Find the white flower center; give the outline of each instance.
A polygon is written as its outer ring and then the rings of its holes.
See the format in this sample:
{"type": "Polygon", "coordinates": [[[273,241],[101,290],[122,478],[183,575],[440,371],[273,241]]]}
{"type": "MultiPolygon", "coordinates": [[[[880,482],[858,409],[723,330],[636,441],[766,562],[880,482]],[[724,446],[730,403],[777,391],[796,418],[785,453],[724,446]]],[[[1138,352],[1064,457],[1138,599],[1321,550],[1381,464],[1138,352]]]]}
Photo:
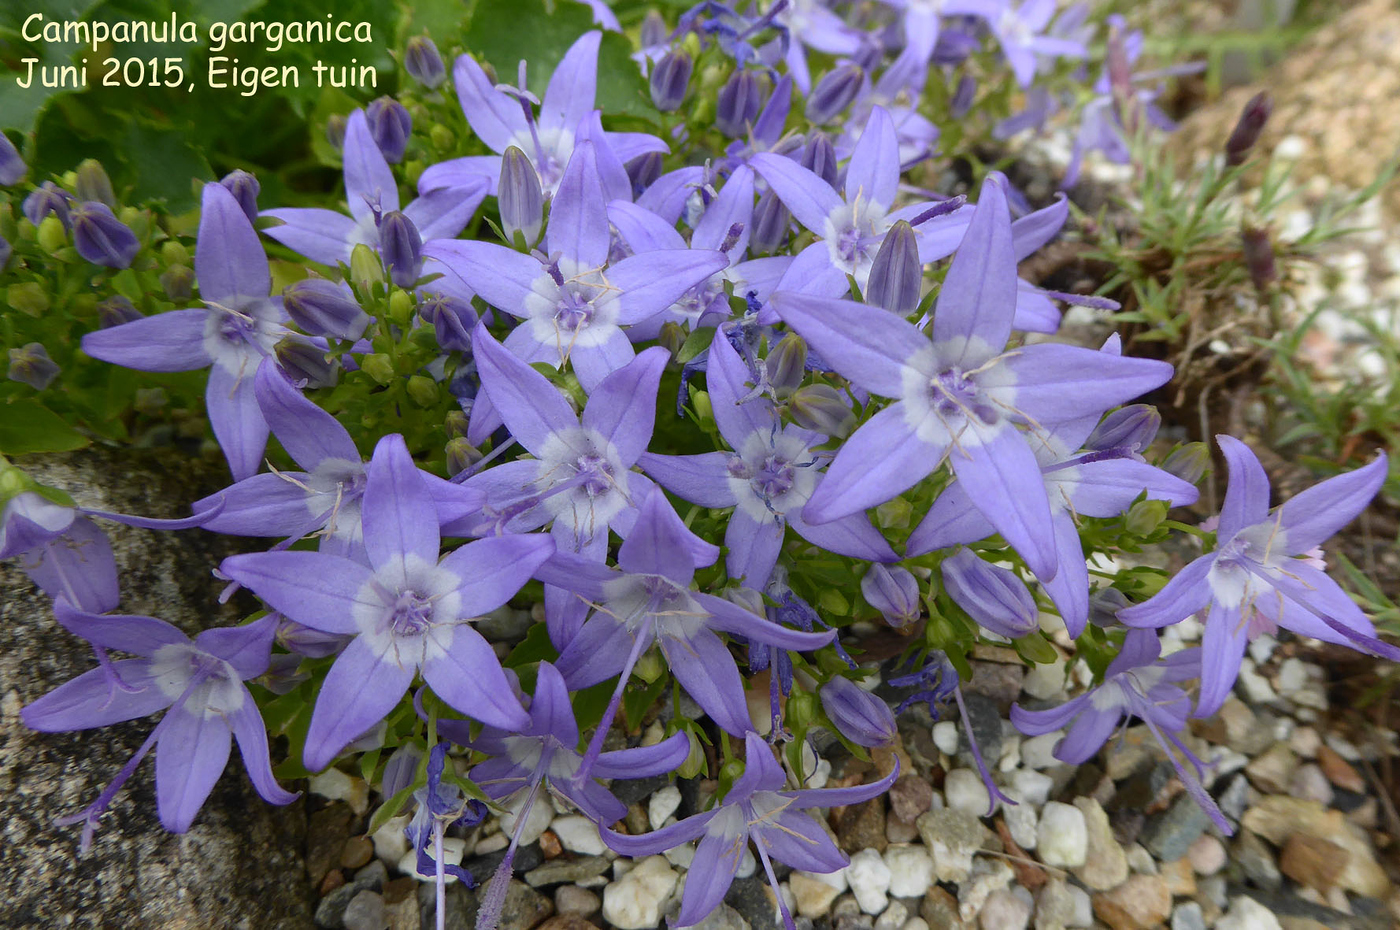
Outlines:
{"type": "Polygon", "coordinates": [[[524,308],[531,333],[540,344],[557,346],[562,364],[573,348],[595,347],[604,343],[617,328],[617,290],[608,283],[600,268],[586,268],[572,259],[564,257],[532,282],[531,293],[525,297],[524,308]]]}
{"type": "Polygon", "coordinates": [[[209,307],[202,345],[215,364],[234,374],[251,376],[262,357],[272,354],[276,343],[288,332],[278,319],[277,308],[270,298],[234,296],[209,307]]]}
{"type": "Polygon", "coordinates": [[[230,663],[202,651],[190,644],[176,643],[160,647],[151,659],[151,671],[156,685],[166,697],[173,701],[180,697],[197,674],[204,673],[208,676],[192,691],[184,706],[188,712],[209,717],[225,715],[240,710],[245,699],[245,690],[242,686],[240,677],[230,663]]]}
{"type": "Polygon", "coordinates": [[[798,435],[785,431],[774,436],[759,432],[751,433],[738,453],[728,458],[728,484],[738,503],[738,508],[755,520],[766,523],[806,504],[819,478],[814,465],[815,459],[808,450],[807,445],[798,435]]]}
{"type": "Polygon", "coordinates": [[[543,498],[542,505],[554,518],[567,521],[582,536],[590,536],[600,527],[605,532],[611,520],[630,503],[626,492],[627,470],[617,450],[609,440],[596,430],[579,427],[551,435],[542,450],[536,483],[543,498]],[[572,486],[553,494],[546,494],[548,490],[566,482],[572,486]]]}
{"type": "Polygon", "coordinates": [[[392,561],[377,570],[360,591],[352,616],[361,635],[366,637],[376,656],[392,652],[401,668],[418,667],[426,660],[443,654],[452,644],[454,626],[461,618],[460,577],[413,554],[392,561]]]}

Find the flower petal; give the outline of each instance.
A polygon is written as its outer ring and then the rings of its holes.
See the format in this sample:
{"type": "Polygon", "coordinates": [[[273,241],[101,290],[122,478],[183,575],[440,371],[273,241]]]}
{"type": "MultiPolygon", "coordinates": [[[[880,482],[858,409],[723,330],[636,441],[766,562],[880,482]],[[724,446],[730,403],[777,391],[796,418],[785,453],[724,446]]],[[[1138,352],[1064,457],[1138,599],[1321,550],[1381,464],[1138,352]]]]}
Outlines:
{"type": "Polygon", "coordinates": [[[690,744],[687,733],[677,732],[659,743],[627,749],[600,753],[591,774],[598,779],[636,779],[671,773],[681,765],[689,754],[690,744]]]}
{"type": "Polygon", "coordinates": [[[61,597],[55,600],[53,607],[58,623],[73,634],[95,646],[108,649],[114,649],[149,658],[165,645],[187,645],[191,642],[186,635],[170,623],[150,616],[101,614],[85,611],[69,603],[67,599],[61,597]]]}
{"type": "Polygon", "coordinates": [[[424,257],[440,261],[468,287],[493,306],[517,316],[523,316],[526,299],[532,292],[532,284],[545,273],[538,260],[500,245],[487,242],[455,240],[435,240],[424,244],[422,251],[424,257]]]}
{"type": "Polygon", "coordinates": [[[1145,601],[1119,610],[1116,617],[1127,626],[1160,628],[1179,621],[1202,609],[1211,601],[1211,590],[1207,582],[1207,576],[1215,560],[1215,553],[1208,553],[1190,562],[1167,583],[1157,594],[1145,601]]]}
{"type": "Polygon", "coordinates": [[[593,110],[596,92],[598,54],[602,33],[595,30],[585,33],[574,42],[554,69],[539,109],[539,123],[542,130],[565,130],[571,132],[593,110]]]}
{"type": "Polygon", "coordinates": [[[977,542],[994,534],[996,530],[976,506],[962,483],[955,479],[944,488],[924,518],[911,534],[906,544],[906,558],[912,558],[938,549],[977,542]]]}
{"type": "Polygon", "coordinates": [[[845,181],[845,200],[853,203],[860,198],[888,209],[895,200],[900,173],[899,141],[889,114],[883,107],[877,105],[872,107],[863,131],[852,152],[847,167],[845,181]]]}
{"type": "Polygon", "coordinates": [[[483,616],[508,602],[535,573],[538,568],[555,553],[555,543],[551,537],[539,534],[522,534],[486,538],[465,544],[446,556],[439,565],[462,578],[462,583],[458,589],[462,596],[463,616],[472,617],[483,616]]]}
{"type": "Polygon", "coordinates": [[[725,599],[706,594],[695,594],[696,599],[710,614],[709,626],[713,629],[744,637],[748,640],[795,651],[811,651],[829,644],[836,636],[835,631],[806,632],[789,628],[761,617],[725,599]]]}
{"type": "Polygon", "coordinates": [[[672,250],[668,249],[632,255],[613,265],[607,272],[608,281],[620,290],[617,300],[619,305],[618,322],[623,325],[640,322],[670,307],[691,288],[728,267],[728,256],[722,252],[698,249],[672,250]]]}
{"type": "Polygon", "coordinates": [[[1080,539],[1074,520],[1068,512],[1062,511],[1053,514],[1051,519],[1058,567],[1054,577],[1042,583],[1064,621],[1070,636],[1077,639],[1087,624],[1089,613],[1089,574],[1080,539]]]}
{"type": "Polygon", "coordinates": [[[457,711],[495,727],[517,731],[525,729],[530,723],[529,715],[516,699],[499,661],[489,643],[470,625],[460,624],[451,629],[452,641],[446,652],[428,657],[422,667],[423,676],[435,693],[457,711]]]}
{"type": "Polygon", "coordinates": [[[260,217],[272,217],[281,221],[282,225],[267,227],[262,230],[264,234],[313,261],[333,267],[338,263],[349,261],[358,225],[353,219],[335,211],[319,208],[279,208],[260,212],[260,217]]]}
{"type": "Polygon", "coordinates": [[[640,835],[617,834],[605,827],[599,830],[605,843],[616,852],[624,856],[637,857],[660,854],[697,838],[705,833],[707,826],[718,811],[713,810],[686,818],[668,826],[640,835]]]}
{"type": "Polygon", "coordinates": [[[63,684],[25,706],[20,713],[22,721],[31,729],[43,732],[59,732],[99,727],[147,716],[169,706],[174,698],[161,691],[148,659],[125,659],[112,662],[112,669],[132,691],[115,690],[111,675],[103,668],[93,669],[63,684]]]}
{"type": "Polygon", "coordinates": [[[233,297],[262,297],[271,294],[271,277],[266,255],[257,234],[243,209],[229,191],[219,183],[209,182],[203,188],[200,223],[194,262],[201,298],[206,302],[224,302],[233,297]]]}
{"type": "MultiPolygon", "coordinates": [[[[306,737],[303,759],[306,768],[313,772],[321,771],[350,743],[372,728],[394,708],[406,693],[415,673],[414,667],[403,668],[394,652],[392,639],[378,655],[364,636],[358,636],[350,643],[333,664],[318,695],[306,737]]],[[[511,694],[508,685],[503,693],[511,694]]]]}
{"type": "Polygon", "coordinates": [[[162,723],[163,729],[157,744],[155,765],[157,802],[161,823],[168,830],[175,833],[186,832],[226,766],[231,748],[231,732],[223,716],[204,713],[199,709],[176,706],[162,723]]]}
{"type": "Polygon", "coordinates": [[[748,831],[742,831],[733,837],[724,832],[707,832],[699,842],[689,868],[680,911],[675,921],[675,927],[688,927],[700,922],[720,905],[731,886],[748,843],[748,831]]]}
{"type": "Polygon", "coordinates": [[[1359,469],[1335,476],[1299,493],[1280,507],[1278,517],[1284,531],[1289,554],[1301,554],[1319,545],[1351,522],[1375,497],[1387,476],[1388,461],[1385,453],[1380,453],[1375,460],[1359,469]]]}
{"type": "Polygon", "coordinates": [[[734,660],[727,648],[715,633],[702,628],[683,638],[664,634],[659,637],[661,648],[674,677],[703,710],[723,729],[735,736],[741,736],[752,729],[752,723],[748,712],[743,683],[734,660]]]}
{"type": "Polygon", "coordinates": [[[634,253],[642,253],[660,250],[679,250],[688,248],[686,241],[671,223],[667,222],[653,212],[626,200],[613,200],[607,205],[609,219],[621,238],[634,253]]]}
{"type": "Polygon", "coordinates": [[[824,236],[827,218],[845,202],[829,184],[813,172],[787,157],[761,151],[751,158],[750,164],[774,191],[783,204],[801,224],[818,236],[824,236]]]}
{"type": "Polygon", "coordinates": [[[259,472],[270,429],[257,403],[253,371],[233,373],[221,365],[213,365],[210,370],[206,391],[206,408],[211,427],[226,457],[235,480],[242,480],[259,472]]]}
{"type": "Polygon", "coordinates": [[[1230,436],[1218,435],[1217,441],[1226,460],[1229,471],[1227,488],[1219,518],[1217,538],[1222,542],[1231,540],[1241,529],[1264,521],[1268,517],[1270,494],[1270,482],[1256,455],[1242,442],[1230,436]]]}
{"type": "Polygon", "coordinates": [[[298,623],[329,633],[352,634],[360,632],[352,614],[359,608],[383,608],[378,600],[362,599],[361,592],[373,576],[371,568],[345,558],[312,551],[273,551],[230,556],[221,563],[219,570],[223,575],[247,587],[274,609],[298,623]]]}
{"type": "Polygon", "coordinates": [[[1238,676],[1248,638],[1249,623],[1242,618],[1239,608],[1213,603],[1205,622],[1205,630],[1202,641],[1201,685],[1194,717],[1209,717],[1216,713],[1229,695],[1238,676]]]}
{"type": "Polygon", "coordinates": [[[209,366],[212,360],[204,347],[204,337],[210,311],[199,309],[170,311],[141,318],[117,326],[88,333],[82,339],[82,350],[94,358],[143,371],[171,372],[193,370],[209,366]]]}
{"type": "Polygon", "coordinates": [[[378,569],[391,564],[403,564],[412,557],[427,565],[437,565],[440,545],[440,537],[435,506],[400,434],[390,434],[379,440],[367,472],[367,483],[361,503],[361,517],[365,546],[372,565],[378,569]]]}
{"type": "Polygon", "coordinates": [[[767,519],[758,520],[742,509],[737,509],[731,516],[725,533],[726,569],[731,578],[741,581],[745,587],[761,590],[766,587],[781,551],[786,527],[777,516],[769,514],[767,519]]]}
{"type": "Polygon", "coordinates": [[[1110,409],[1163,385],[1172,378],[1174,368],[1168,363],[1151,359],[1120,357],[1088,348],[1048,343],[1021,346],[1001,364],[1015,377],[1014,386],[1001,389],[991,388],[988,393],[1006,392],[1006,402],[1030,419],[1046,425],[1110,409]]]}
{"type": "Polygon", "coordinates": [[[748,385],[753,376],[723,332],[718,330],[709,350],[709,366],[706,372],[706,386],[710,396],[713,413],[721,434],[733,449],[741,450],[750,435],[756,432],[769,436],[779,426],[777,412],[771,400],[762,396],[745,400],[752,392],[748,385]]]}
{"type": "Polygon", "coordinates": [[[474,353],[484,388],[515,439],[534,455],[540,456],[548,442],[558,434],[578,430],[579,421],[569,404],[547,379],[495,341],[483,323],[478,325],[473,334],[474,353]]]}
{"type": "Polygon", "coordinates": [[[559,253],[586,268],[597,268],[606,264],[610,248],[610,236],[605,197],[598,174],[597,158],[593,143],[582,142],[575,147],[553,198],[545,234],[545,249],[548,254],[559,253]]]}
{"type": "Polygon", "coordinates": [[[919,482],[938,465],[944,450],[919,438],[907,422],[904,402],[897,402],[876,414],[845,441],[801,513],[808,524],[820,524],[861,511],[891,499],[919,482]]]}
{"type": "Polygon", "coordinates": [[[243,686],[243,701],[237,710],[224,715],[237,740],[244,767],[260,796],[269,803],[283,805],[295,801],[301,794],[287,791],[278,784],[271,770],[268,741],[265,724],[251,694],[243,686]]]}
{"type": "Polygon", "coordinates": [[[736,501],[729,484],[727,465],[730,455],[721,451],[691,455],[661,455],[644,452],[638,459],[638,464],[660,485],[683,499],[705,507],[718,508],[734,506],[736,501]]]}
{"type": "Polygon", "coordinates": [[[1017,279],[1009,213],[1001,176],[993,172],[983,183],[979,200],[938,295],[933,323],[934,343],[951,347],[950,359],[979,365],[1003,349],[1009,336],[1016,305],[1017,279]]]}
{"type": "Polygon", "coordinates": [[[364,110],[358,109],[351,114],[347,123],[342,156],[347,205],[351,214],[357,221],[399,209],[398,189],[392,171],[370,132],[364,110]]]}
{"type": "Polygon", "coordinates": [[[256,373],[254,391],[260,409],[272,432],[294,460],[304,468],[312,471],[325,459],[338,459],[349,462],[360,462],[360,454],[345,428],[330,414],[308,399],[291,384],[272,359],[264,359],[256,373]]]}
{"type": "Polygon", "coordinates": [[[623,464],[630,467],[645,450],[651,439],[655,421],[657,392],[662,374],[671,356],[663,347],[654,346],[643,351],[623,367],[606,376],[591,393],[580,418],[583,427],[596,430],[612,443],[623,464]]]}

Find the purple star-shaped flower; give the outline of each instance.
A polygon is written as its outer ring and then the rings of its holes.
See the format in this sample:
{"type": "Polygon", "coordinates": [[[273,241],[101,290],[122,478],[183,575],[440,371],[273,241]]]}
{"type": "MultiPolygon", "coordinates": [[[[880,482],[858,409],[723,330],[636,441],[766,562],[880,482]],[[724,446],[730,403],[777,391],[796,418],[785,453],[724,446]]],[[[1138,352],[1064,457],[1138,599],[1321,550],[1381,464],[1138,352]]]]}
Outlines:
{"type": "Polygon", "coordinates": [[[789,72],[794,82],[804,95],[810,93],[812,84],[806,49],[810,47],[833,56],[854,56],[860,51],[865,38],[862,34],[847,24],[819,0],[788,0],[776,14],[775,20],[787,30],[789,40],[785,49],[785,57],[789,72]]]}
{"type": "Polygon", "coordinates": [[[194,266],[205,309],[177,310],[146,317],[85,335],[82,341],[83,350],[95,358],[141,370],[163,372],[192,370],[211,366],[205,398],[210,422],[236,480],[242,480],[258,472],[269,431],[254,394],[254,373],[263,358],[271,356],[276,343],[288,334],[287,317],[279,298],[270,297],[271,277],[267,259],[253,226],[232,194],[217,182],[205,184],[194,266]]]}
{"type": "Polygon", "coordinates": [[[1023,557],[1039,579],[1053,578],[1057,563],[1051,510],[1039,466],[1022,423],[1043,434],[1045,426],[1099,413],[1168,381],[1172,366],[1153,360],[1128,359],[1077,347],[1044,343],[1005,350],[1016,308],[1017,279],[1009,216],[999,174],[988,178],[964,240],[945,278],[932,324],[932,338],[893,314],[852,302],[775,294],[772,302],[778,313],[838,372],[871,393],[898,399],[864,424],[844,444],[802,514],[809,523],[823,523],[886,501],[917,483],[948,457],[955,473],[983,515],[1023,557]]]}
{"type": "Polygon", "coordinates": [[[84,822],[82,848],[87,849],[101,814],[152,747],[156,747],[156,800],[162,824],[171,832],[186,832],[227,763],[233,736],[237,738],[245,767],[258,793],[272,804],[288,804],[298,796],[279,787],[271,771],[266,730],[256,705],[244,682],[266,671],[277,620],[271,615],[246,626],[202,631],[193,642],[173,625],[152,617],[102,615],[82,611],[60,598],[55,605],[56,616],[67,629],[101,649],[115,649],[140,657],[115,661],[110,668],[88,671],[24,707],[20,717],[31,729],[53,732],[101,727],[171,708],[110,786],[85,810],[59,820],[61,824],[84,822]],[[111,688],[112,672],[120,678],[122,688],[111,688]]]}
{"type": "Polygon", "coordinates": [[[1357,636],[1348,636],[1342,628],[1374,640],[1375,627],[1345,592],[1321,568],[1313,550],[1356,517],[1376,494],[1387,476],[1387,458],[1383,453],[1365,467],[1327,479],[1270,511],[1270,483],[1256,455],[1239,440],[1223,435],[1215,437],[1229,466],[1229,483],[1219,518],[1216,549],[1190,562],[1151,599],[1118,611],[1119,620],[1131,627],[1163,627],[1207,608],[1197,717],[1216,713],[1232,689],[1248,640],[1280,627],[1327,642],[1354,645],[1357,636]]]}
{"type": "Polygon", "coordinates": [[[989,18],[988,24],[1000,43],[1002,52],[1021,86],[1028,87],[1034,81],[1038,56],[1050,56],[1082,58],[1088,53],[1083,44],[1073,39],[1045,33],[1056,11],[1056,0],[1026,0],[1018,8],[1006,3],[995,16],[989,18]]]}
{"type": "Polygon", "coordinates": [[[700,840],[690,867],[676,927],[696,925],[722,902],[735,877],[745,849],[752,840],[768,876],[788,930],[795,927],[771,863],[775,859],[796,868],[825,874],[843,869],[849,861],[818,822],[804,811],[859,803],[884,793],[898,776],[899,764],[885,777],[871,784],[842,788],[783,791],[787,779],[769,747],[757,733],[745,734],[745,771],[715,808],[647,834],[632,836],[601,830],[605,843],[625,857],[659,854],[694,839],[700,840]]]}
{"type": "Polygon", "coordinates": [[[271,607],[303,625],[329,633],[355,636],[327,675],[311,718],[304,754],[306,767],[320,771],[349,743],[375,725],[398,703],[419,671],[436,694],[455,709],[484,722],[507,728],[527,723],[490,645],[469,623],[506,603],[553,552],[553,540],[540,535],[517,535],[481,540],[463,545],[439,561],[439,526],[434,502],[400,435],[381,438],[368,470],[360,511],[369,566],[325,552],[279,551],[232,556],[222,562],[221,573],[251,589],[271,607]]]}
{"type": "Polygon", "coordinates": [[[707,381],[711,404],[721,435],[734,451],[678,456],[643,453],[638,462],[659,484],[688,501],[709,507],[734,507],[725,535],[727,573],[750,587],[763,590],[777,560],[788,524],[811,543],[840,554],[871,561],[895,561],[898,557],[864,514],[856,513],[822,525],[810,525],[800,514],[820,480],[821,457],[811,447],[824,443],[828,437],[790,425],[783,425],[773,402],[765,397],[751,397],[746,384],[750,371],[726,338],[720,336],[711,344],[707,381]]]}

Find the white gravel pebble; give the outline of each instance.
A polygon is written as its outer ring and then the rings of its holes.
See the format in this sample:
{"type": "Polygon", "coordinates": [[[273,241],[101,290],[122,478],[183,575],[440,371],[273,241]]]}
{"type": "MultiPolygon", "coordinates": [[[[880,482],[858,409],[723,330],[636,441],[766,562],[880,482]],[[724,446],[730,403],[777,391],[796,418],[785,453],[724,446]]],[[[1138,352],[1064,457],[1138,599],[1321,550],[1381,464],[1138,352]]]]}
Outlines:
{"type": "Polygon", "coordinates": [[[1245,895],[1239,895],[1232,900],[1229,911],[1215,923],[1216,930],[1282,930],[1280,922],[1268,908],[1245,895]]]}
{"type": "MultiPolygon", "coordinates": [[[[410,849],[402,855],[397,864],[398,871],[422,881],[436,881],[436,864],[431,861],[427,862],[427,872],[419,872],[417,854],[415,850],[410,849]]],[[[466,844],[463,839],[452,837],[445,837],[443,841],[443,860],[445,865],[460,865],[465,853],[466,844]]],[[[447,884],[458,880],[450,873],[444,876],[447,884]]]]}
{"type": "Polygon", "coordinates": [[[1029,768],[1036,770],[1051,768],[1061,763],[1053,755],[1053,750],[1063,736],[1063,731],[1058,730],[1023,740],[1021,746],[1021,753],[1022,763],[1029,768]]]}
{"type": "Polygon", "coordinates": [[[396,864],[409,848],[409,844],[404,832],[411,819],[410,814],[401,814],[387,820],[371,837],[374,847],[376,857],[390,864],[396,864]]]}
{"type": "Polygon", "coordinates": [[[1052,664],[1036,665],[1023,676],[1022,690],[1032,697],[1044,700],[1048,700],[1061,694],[1064,690],[1067,668],[1065,662],[1057,662],[1052,664]]]}
{"type": "Polygon", "coordinates": [[[740,879],[752,877],[757,872],[757,860],[750,849],[746,848],[741,858],[736,875],[740,879]]]}
{"type": "Polygon", "coordinates": [[[1069,890],[1074,902],[1074,909],[1073,916],[1068,923],[1068,927],[1081,928],[1088,928],[1093,926],[1094,921],[1092,903],[1089,893],[1076,885],[1070,885],[1069,890]]]}
{"type": "Polygon", "coordinates": [[[948,772],[945,779],[944,794],[949,807],[956,810],[961,810],[979,817],[988,815],[989,811],[990,795],[979,774],[975,770],[963,768],[948,772]]]}
{"type": "Polygon", "coordinates": [[[597,825],[590,818],[580,815],[566,815],[554,819],[550,826],[564,848],[570,851],[584,855],[600,856],[604,854],[608,848],[601,839],[597,825]]]}
{"type": "Polygon", "coordinates": [[[668,785],[661,788],[652,795],[648,804],[648,821],[653,831],[661,829],[669,817],[673,815],[680,805],[681,801],[681,794],[678,788],[672,785],[668,785]]]}
{"type": "Polygon", "coordinates": [[[1036,807],[1029,803],[1015,787],[1006,789],[1006,795],[1019,803],[1013,805],[1002,805],[1002,816],[1014,842],[1024,850],[1033,850],[1038,843],[1037,828],[1039,819],[1036,807]]]}
{"type": "Polygon", "coordinates": [[[890,845],[886,850],[883,857],[890,874],[888,893],[896,897],[905,898],[922,897],[932,885],[934,877],[932,859],[926,848],[920,845],[890,845]]]}
{"type": "Polygon", "coordinates": [[[1011,780],[1011,785],[1025,803],[1038,808],[1046,803],[1053,786],[1053,780],[1047,775],[1030,769],[1022,768],[1013,773],[1011,780]]]}
{"type": "Polygon", "coordinates": [[[1076,807],[1058,802],[1048,802],[1041,813],[1037,836],[1037,851],[1042,862],[1053,867],[1066,868],[1076,868],[1086,863],[1088,840],[1086,823],[1082,812],[1076,807]]]}
{"type": "Polygon", "coordinates": [[[1228,859],[1228,854],[1222,842],[1214,836],[1204,834],[1196,839],[1190,846],[1187,853],[1193,869],[1199,875],[1213,875],[1224,867],[1228,859]]]}
{"type": "MultiPolygon", "coordinates": [[[[536,842],[553,820],[556,813],[541,792],[529,809],[520,833],[519,846],[525,846],[536,842]]],[[[520,811],[528,797],[528,792],[522,791],[507,803],[507,811],[500,818],[501,831],[508,837],[514,835],[520,811]]]]}
{"type": "Polygon", "coordinates": [[[960,735],[957,723],[945,720],[934,724],[932,731],[932,738],[935,745],[943,754],[951,757],[957,754],[959,745],[960,735]]]}
{"type": "Polygon", "coordinates": [[[602,913],[605,919],[620,930],[649,930],[660,925],[662,908],[677,884],[677,874],[662,856],[652,856],[637,862],[635,867],[620,879],[608,885],[604,890],[602,913]]]}
{"type": "Polygon", "coordinates": [[[877,850],[865,849],[853,855],[845,871],[847,882],[863,913],[874,915],[880,914],[888,904],[887,894],[891,883],[891,871],[877,850]]]}
{"type": "Polygon", "coordinates": [[[907,921],[909,916],[908,909],[903,903],[897,900],[891,900],[885,909],[876,920],[874,926],[875,930],[900,930],[907,921]]]}
{"type": "Polygon", "coordinates": [[[983,930],[1024,930],[1031,918],[1031,904],[1008,890],[1002,889],[989,895],[980,913],[980,924],[983,930]]]}
{"type": "Polygon", "coordinates": [[[368,810],[368,786],[364,780],[351,776],[333,767],[321,773],[311,776],[308,781],[308,788],[314,794],[330,800],[343,800],[347,802],[356,815],[363,816],[368,810]]]}

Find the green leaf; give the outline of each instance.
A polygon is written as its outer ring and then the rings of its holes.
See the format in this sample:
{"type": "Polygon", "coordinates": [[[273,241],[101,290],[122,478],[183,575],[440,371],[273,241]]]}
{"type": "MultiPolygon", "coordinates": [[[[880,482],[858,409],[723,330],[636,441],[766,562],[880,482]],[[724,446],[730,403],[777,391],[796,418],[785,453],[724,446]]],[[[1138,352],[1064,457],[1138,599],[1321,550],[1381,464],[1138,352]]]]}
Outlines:
{"type": "Polygon", "coordinates": [[[382,804],[373,814],[366,830],[366,835],[373,835],[391,819],[399,813],[411,797],[414,791],[426,784],[425,779],[422,783],[416,781],[400,790],[382,804]]]}
{"type": "Polygon", "coordinates": [[[1036,664],[1054,664],[1060,661],[1059,655],[1041,632],[1037,630],[1014,641],[1013,645],[1020,656],[1030,662],[1036,664]]]}
{"type": "Polygon", "coordinates": [[[624,693],[622,705],[626,726],[629,731],[634,731],[639,727],[646,712],[662,695],[669,683],[668,676],[662,675],[649,686],[641,688],[631,687],[624,693]]]}
{"type": "Polygon", "coordinates": [[[12,455],[31,453],[72,451],[87,446],[90,440],[73,429],[60,417],[33,398],[18,398],[0,407],[0,453],[12,455]]]}
{"type": "Polygon", "coordinates": [[[684,364],[692,360],[702,352],[708,349],[714,338],[717,329],[711,327],[694,330],[685,340],[677,356],[677,361],[684,364]]]}

